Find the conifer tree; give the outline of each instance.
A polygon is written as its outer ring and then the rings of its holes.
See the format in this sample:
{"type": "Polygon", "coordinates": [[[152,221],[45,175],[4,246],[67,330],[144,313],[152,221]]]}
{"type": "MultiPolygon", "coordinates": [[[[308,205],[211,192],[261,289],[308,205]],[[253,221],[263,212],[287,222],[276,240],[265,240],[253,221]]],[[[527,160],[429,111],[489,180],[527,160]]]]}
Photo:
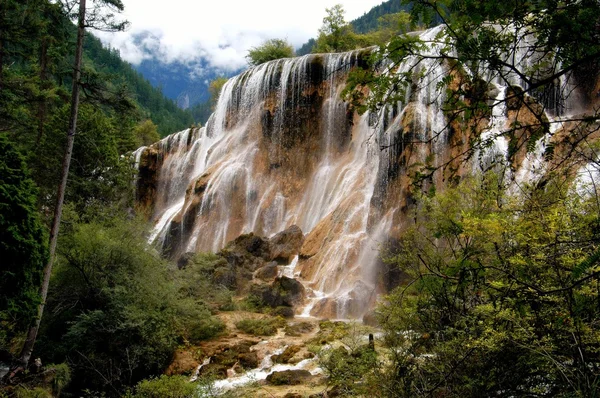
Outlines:
{"type": "Polygon", "coordinates": [[[124,30],[128,22],[115,22],[113,11],[121,11],[125,8],[120,0],[92,0],[93,5],[88,13],[86,6],[86,0],[80,0],[76,2],[67,2],[62,4],[70,15],[78,2],[77,25],[77,38],[73,71],[73,76],[71,100],[71,112],[67,134],[67,142],[63,159],[61,182],[58,188],[56,205],[50,233],[49,250],[49,258],[44,270],[44,274],[40,292],[41,302],[38,307],[38,312],[36,320],[30,328],[19,359],[20,366],[25,367],[29,362],[40,326],[48,291],[58,236],[60,224],[74,141],[77,129],[77,118],[79,105],[80,83],[83,48],[83,42],[86,28],[91,28],[112,31],[124,30]]]}

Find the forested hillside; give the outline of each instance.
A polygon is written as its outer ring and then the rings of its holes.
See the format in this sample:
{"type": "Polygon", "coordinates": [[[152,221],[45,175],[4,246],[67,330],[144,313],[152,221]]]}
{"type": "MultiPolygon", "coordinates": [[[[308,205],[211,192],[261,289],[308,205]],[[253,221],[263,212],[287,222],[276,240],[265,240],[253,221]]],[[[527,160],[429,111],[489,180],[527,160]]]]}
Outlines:
{"type": "Polygon", "coordinates": [[[136,105],[140,118],[149,118],[157,125],[160,135],[164,136],[183,129],[194,123],[194,119],[190,113],[178,107],[175,102],[164,95],[159,88],[156,88],[129,64],[120,58],[118,50],[104,48],[100,40],[90,34],[85,40],[85,51],[86,59],[89,68],[110,81],[114,87],[121,87],[136,105]]]}
{"type": "MultiPolygon", "coordinates": [[[[401,4],[403,0],[388,0],[373,8],[360,17],[354,20],[349,23],[355,33],[364,34],[380,29],[380,18],[385,15],[398,13],[403,11],[407,12],[411,10],[411,5],[401,4]]],[[[311,53],[316,44],[316,40],[312,37],[296,51],[297,55],[303,55],[311,53]]]]}

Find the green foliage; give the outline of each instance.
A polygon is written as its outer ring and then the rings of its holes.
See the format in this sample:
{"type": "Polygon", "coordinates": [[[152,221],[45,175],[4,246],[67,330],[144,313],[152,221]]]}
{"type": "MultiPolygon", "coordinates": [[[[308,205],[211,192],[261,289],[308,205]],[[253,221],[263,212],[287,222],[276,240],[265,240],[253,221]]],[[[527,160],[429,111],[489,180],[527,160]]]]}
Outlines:
{"type": "Polygon", "coordinates": [[[600,241],[596,196],[581,197],[568,193],[560,181],[550,179],[543,188],[528,187],[519,198],[507,196],[495,175],[487,175],[479,179],[467,179],[444,193],[422,198],[415,215],[415,225],[403,236],[398,253],[391,259],[404,273],[407,282],[389,296],[387,304],[381,307],[380,322],[386,332],[386,342],[391,348],[391,364],[382,378],[383,387],[398,396],[491,396],[502,390],[502,395],[595,396],[600,378],[600,344],[598,280],[600,270],[596,255],[600,241]],[[587,260],[586,268],[578,267],[587,260]]]}
{"type": "Polygon", "coordinates": [[[47,259],[47,238],[38,213],[36,204],[38,191],[29,175],[24,159],[4,135],[0,135],[0,201],[0,256],[1,260],[0,275],[0,348],[6,349],[17,333],[24,330],[36,315],[42,271],[47,259]]]}
{"type": "Polygon", "coordinates": [[[344,14],[345,12],[341,4],[337,4],[330,8],[326,8],[327,15],[323,18],[323,24],[319,31],[319,35],[314,46],[312,51],[320,53],[329,52],[341,52],[353,49],[357,47],[357,38],[353,31],[352,26],[345,21],[344,14]]]}
{"type": "Polygon", "coordinates": [[[283,327],[286,325],[286,321],[283,318],[277,317],[275,318],[253,319],[247,319],[241,320],[235,323],[236,328],[248,334],[259,336],[271,336],[277,333],[278,329],[283,327]]]}
{"type": "Polygon", "coordinates": [[[28,389],[24,387],[18,387],[14,393],[15,398],[52,398],[52,394],[44,389],[39,387],[36,387],[32,389],[28,389]]]}
{"type": "Polygon", "coordinates": [[[206,124],[212,112],[211,99],[197,104],[191,107],[189,110],[193,118],[200,126],[206,124]]]}
{"type": "Polygon", "coordinates": [[[210,312],[203,304],[189,294],[183,294],[178,283],[164,261],[146,245],[144,231],[139,220],[121,221],[122,216],[86,223],[81,223],[67,217],[73,213],[67,212],[65,232],[59,243],[58,258],[47,305],[48,309],[38,347],[43,357],[58,361],[69,358],[73,373],[73,381],[69,388],[78,392],[84,387],[112,394],[146,377],[161,373],[168,364],[177,345],[187,341],[210,337],[224,329],[222,323],[211,318],[210,312]]]}
{"type": "Polygon", "coordinates": [[[269,39],[259,46],[250,49],[246,58],[251,66],[256,66],[269,61],[284,58],[290,58],[295,56],[294,50],[291,44],[289,44],[285,39],[269,39]]]}
{"type": "Polygon", "coordinates": [[[136,139],[136,147],[147,146],[160,140],[160,136],[158,132],[157,127],[149,118],[137,125],[134,129],[134,135],[136,139]]]}
{"type": "Polygon", "coordinates": [[[195,393],[198,387],[196,383],[190,383],[185,376],[170,376],[162,375],[154,379],[144,380],[137,384],[135,388],[135,394],[127,395],[127,397],[134,398],[190,398],[195,397],[195,393]]]}
{"type": "Polygon", "coordinates": [[[348,336],[351,327],[348,323],[341,321],[329,321],[328,320],[319,322],[319,332],[315,337],[312,342],[316,344],[324,344],[338,340],[348,336]]]}
{"type": "Polygon", "coordinates": [[[412,6],[412,4],[402,4],[402,0],[388,0],[374,7],[362,16],[351,22],[352,25],[355,31],[360,34],[366,34],[377,30],[381,28],[381,23],[382,19],[387,19],[389,15],[409,13],[412,6]]]}
{"type": "Polygon", "coordinates": [[[323,25],[319,32],[318,40],[311,39],[297,50],[297,56],[318,52],[335,52],[351,50],[376,45],[384,45],[394,36],[406,32],[410,29],[414,30],[414,24],[410,21],[408,12],[413,5],[402,5],[400,0],[389,0],[373,8],[362,16],[347,24],[344,20],[344,12],[340,4],[327,10],[327,15],[324,19],[323,25]],[[334,31],[339,34],[339,44],[335,45],[336,39],[334,31]]]}
{"type": "Polygon", "coordinates": [[[71,380],[71,372],[69,366],[65,363],[53,365],[53,364],[47,366],[47,370],[54,372],[54,375],[52,379],[52,388],[55,395],[59,396],[61,391],[68,385],[71,380]]]}
{"type": "Polygon", "coordinates": [[[379,367],[376,352],[367,346],[362,346],[350,351],[341,346],[337,348],[330,348],[319,351],[319,364],[324,370],[328,377],[328,385],[340,396],[373,396],[373,382],[374,370],[379,367]]]}
{"type": "Polygon", "coordinates": [[[179,289],[179,294],[183,297],[189,297],[196,300],[200,300],[214,312],[219,310],[224,311],[228,311],[233,310],[233,292],[228,289],[224,286],[218,284],[213,278],[216,270],[227,265],[226,259],[211,253],[197,253],[189,260],[185,266],[175,272],[175,277],[176,283],[179,289]]]}
{"type": "MultiPolygon", "coordinates": [[[[80,215],[86,213],[93,215],[102,207],[118,203],[126,204],[131,198],[130,185],[131,181],[130,160],[120,156],[117,125],[118,120],[107,116],[99,109],[88,104],[81,104],[78,123],[78,135],[74,145],[73,154],[74,160],[69,172],[69,181],[66,194],[66,201],[74,205],[80,215]]],[[[62,158],[57,155],[63,150],[66,140],[66,131],[70,109],[66,104],[55,113],[47,125],[46,133],[42,139],[36,152],[32,152],[30,162],[36,171],[35,180],[41,189],[43,204],[50,208],[54,206],[57,185],[60,175],[62,158]]]]}

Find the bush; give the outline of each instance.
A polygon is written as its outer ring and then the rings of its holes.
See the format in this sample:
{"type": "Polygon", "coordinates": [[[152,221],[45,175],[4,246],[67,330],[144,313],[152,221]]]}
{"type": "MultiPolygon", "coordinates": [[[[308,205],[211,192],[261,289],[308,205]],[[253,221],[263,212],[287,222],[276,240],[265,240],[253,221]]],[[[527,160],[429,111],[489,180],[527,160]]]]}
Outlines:
{"type": "Polygon", "coordinates": [[[23,387],[18,387],[15,391],[14,397],[19,398],[52,398],[52,394],[44,389],[39,387],[37,387],[31,390],[23,387]]]}
{"type": "Polygon", "coordinates": [[[206,340],[214,337],[220,334],[226,330],[226,325],[218,318],[209,316],[209,317],[203,319],[191,320],[189,324],[188,340],[192,343],[196,343],[202,340],[206,340]]]}
{"type": "Polygon", "coordinates": [[[273,335],[277,333],[277,329],[285,326],[286,322],[283,318],[278,317],[276,318],[254,319],[246,319],[236,322],[236,327],[240,330],[248,334],[259,336],[269,336],[273,335]]]}
{"type": "Polygon", "coordinates": [[[148,247],[138,221],[109,220],[84,224],[67,219],[71,223],[60,240],[59,257],[49,295],[47,316],[44,320],[38,348],[41,356],[50,361],[61,362],[68,358],[72,365],[73,379],[68,392],[79,392],[83,387],[98,391],[119,391],[147,377],[161,373],[170,362],[175,348],[186,340],[196,341],[214,336],[224,330],[224,323],[212,317],[209,309],[200,301],[189,295],[182,295],[178,285],[174,280],[166,262],[148,247]]]}
{"type": "Polygon", "coordinates": [[[53,393],[57,396],[59,396],[64,387],[68,385],[71,380],[71,372],[69,366],[65,363],[48,365],[48,370],[53,370],[54,374],[52,381],[52,387],[53,393]]]}
{"type": "Polygon", "coordinates": [[[269,61],[277,59],[294,57],[295,55],[293,47],[286,40],[278,39],[271,39],[266,41],[261,46],[251,48],[246,58],[251,66],[256,66],[269,61]]]}
{"type": "Polygon", "coordinates": [[[600,317],[598,289],[600,234],[596,194],[581,196],[565,187],[564,180],[549,178],[537,186],[521,186],[520,197],[508,195],[497,175],[489,173],[475,178],[465,178],[456,186],[434,196],[421,198],[414,217],[415,223],[398,243],[396,255],[391,260],[405,273],[406,285],[396,288],[380,308],[380,323],[385,331],[386,342],[394,354],[388,370],[396,376],[381,378],[381,387],[395,396],[493,396],[533,396],[598,397],[600,337],[597,321],[600,317]]]}
{"type": "Polygon", "coordinates": [[[144,380],[136,385],[135,392],[130,398],[194,398],[197,387],[196,383],[190,383],[185,376],[170,376],[162,375],[160,377],[148,380],[144,380]]]}

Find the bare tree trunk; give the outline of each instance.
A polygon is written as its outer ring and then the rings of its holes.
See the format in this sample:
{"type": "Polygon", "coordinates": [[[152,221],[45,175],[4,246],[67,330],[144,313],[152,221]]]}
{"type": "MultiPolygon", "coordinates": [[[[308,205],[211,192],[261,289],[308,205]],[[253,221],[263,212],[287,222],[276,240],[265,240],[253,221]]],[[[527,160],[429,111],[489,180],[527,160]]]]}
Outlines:
{"type": "Polygon", "coordinates": [[[73,76],[70,119],[67,135],[67,142],[63,160],[61,181],[58,189],[56,205],[51,230],[49,248],[50,250],[48,262],[44,269],[44,275],[40,293],[41,299],[36,320],[30,328],[19,359],[20,366],[26,367],[30,359],[37,336],[45,305],[55,254],[64,199],[76,130],[79,101],[79,86],[85,26],[86,0],[80,0],[79,4],[78,27],[77,41],[73,76]]]}

